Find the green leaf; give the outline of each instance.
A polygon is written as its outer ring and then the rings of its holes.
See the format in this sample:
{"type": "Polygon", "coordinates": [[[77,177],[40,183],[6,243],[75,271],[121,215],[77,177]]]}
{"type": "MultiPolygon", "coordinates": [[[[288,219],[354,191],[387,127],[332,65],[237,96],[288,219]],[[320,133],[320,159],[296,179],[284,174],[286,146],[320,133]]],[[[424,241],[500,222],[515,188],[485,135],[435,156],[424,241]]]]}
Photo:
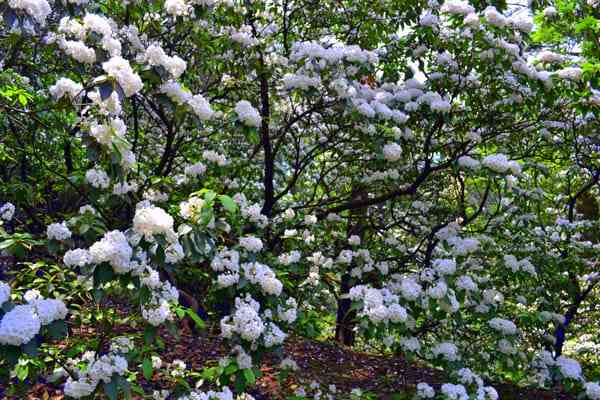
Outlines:
{"type": "Polygon", "coordinates": [[[103,384],[104,392],[109,399],[112,400],[118,400],[118,381],[114,375],[113,376],[110,382],[106,383],[106,382],[103,384]]]}
{"type": "Polygon", "coordinates": [[[226,367],[223,373],[225,375],[231,375],[235,373],[239,369],[237,365],[234,362],[226,367]]]}
{"type": "Polygon", "coordinates": [[[157,331],[156,327],[149,325],[145,327],[144,334],[144,340],[146,344],[152,344],[156,336],[157,331]]]}
{"type": "Polygon", "coordinates": [[[129,381],[123,376],[118,376],[117,378],[118,384],[118,386],[124,394],[124,396],[126,400],[130,400],[132,398],[131,393],[131,385],[129,381]]]}
{"type": "Polygon", "coordinates": [[[26,343],[22,346],[24,352],[29,355],[35,358],[38,354],[38,343],[36,338],[34,337],[33,339],[26,343]]]}
{"type": "Polygon", "coordinates": [[[0,250],[6,249],[10,247],[11,246],[16,243],[16,240],[12,239],[8,239],[1,242],[0,243],[0,250]]]}
{"type": "Polygon", "coordinates": [[[234,214],[237,210],[237,205],[235,201],[230,197],[226,195],[220,195],[218,196],[219,200],[223,206],[228,212],[234,214]]]}
{"type": "Polygon", "coordinates": [[[63,320],[57,320],[48,325],[47,327],[49,334],[52,339],[60,339],[64,338],[67,334],[68,332],[68,328],[67,323],[63,320]]]}
{"type": "Polygon", "coordinates": [[[109,282],[113,279],[114,275],[114,271],[110,265],[106,263],[102,263],[95,268],[93,276],[94,278],[94,287],[98,287],[103,284],[109,282]]]}
{"type": "Polygon", "coordinates": [[[143,375],[146,380],[151,380],[153,373],[153,369],[151,360],[149,358],[145,358],[143,361],[142,366],[143,375]]]}
{"type": "Polygon", "coordinates": [[[205,328],[205,322],[191,309],[187,309],[187,313],[195,323],[198,328],[203,329],[205,328]]]}
{"type": "Polygon", "coordinates": [[[256,378],[254,373],[251,368],[250,370],[249,368],[243,370],[243,375],[245,380],[247,384],[254,384],[256,378]]]}
{"type": "Polygon", "coordinates": [[[113,83],[109,81],[107,81],[99,85],[99,91],[101,98],[102,101],[108,99],[111,95],[114,89],[113,87],[113,83]]]}
{"type": "Polygon", "coordinates": [[[26,363],[26,365],[17,365],[15,369],[15,371],[17,378],[21,381],[25,381],[23,380],[27,379],[29,372],[29,367],[26,363]]]}
{"type": "Polygon", "coordinates": [[[21,350],[19,347],[10,345],[0,345],[0,359],[7,361],[10,366],[16,365],[19,359],[21,354],[21,350]]]}

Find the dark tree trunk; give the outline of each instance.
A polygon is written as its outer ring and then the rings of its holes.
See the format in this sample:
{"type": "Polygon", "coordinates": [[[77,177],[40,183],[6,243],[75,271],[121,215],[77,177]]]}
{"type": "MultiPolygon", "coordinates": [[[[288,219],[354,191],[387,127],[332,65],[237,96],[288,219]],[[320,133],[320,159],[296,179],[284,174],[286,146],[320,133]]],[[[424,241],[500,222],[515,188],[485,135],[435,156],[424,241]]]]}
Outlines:
{"type": "MultiPolygon", "coordinates": [[[[346,270],[341,279],[340,296],[338,299],[338,307],[336,319],[336,327],[335,340],[345,345],[351,346],[355,343],[356,310],[351,310],[351,300],[346,297],[351,287],[351,271],[355,266],[354,261],[347,266],[346,270]]],[[[364,234],[364,219],[366,215],[366,208],[360,208],[351,211],[350,218],[348,224],[347,237],[354,235],[359,236],[362,241],[364,234]]],[[[363,188],[354,187],[352,195],[352,202],[357,201],[363,201],[367,199],[367,193],[363,188]]]]}

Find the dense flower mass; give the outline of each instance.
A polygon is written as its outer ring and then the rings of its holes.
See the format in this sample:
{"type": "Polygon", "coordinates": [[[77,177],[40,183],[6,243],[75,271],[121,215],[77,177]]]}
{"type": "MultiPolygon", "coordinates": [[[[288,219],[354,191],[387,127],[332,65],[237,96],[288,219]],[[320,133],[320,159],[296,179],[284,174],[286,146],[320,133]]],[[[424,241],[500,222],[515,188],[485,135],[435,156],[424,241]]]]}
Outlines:
{"type": "Polygon", "coordinates": [[[216,0],[177,0],[105,2],[94,0],[6,0],[0,7],[0,278],[0,387],[6,377],[16,393],[42,376],[71,398],[242,399],[264,371],[260,364],[268,359],[286,397],[331,399],[387,397],[387,376],[369,385],[382,393],[368,393],[357,387],[345,394],[325,374],[308,383],[303,354],[286,355],[288,337],[328,338],[351,348],[414,360],[437,371],[435,382],[427,382],[428,374],[409,374],[401,398],[494,400],[504,396],[485,382],[504,382],[553,392],[568,391],[576,398],[600,399],[600,342],[593,323],[600,319],[600,165],[597,0],[533,2],[418,1],[280,2],[216,0]],[[196,370],[194,345],[172,358],[181,329],[192,337],[214,326],[227,353],[196,370]]]}

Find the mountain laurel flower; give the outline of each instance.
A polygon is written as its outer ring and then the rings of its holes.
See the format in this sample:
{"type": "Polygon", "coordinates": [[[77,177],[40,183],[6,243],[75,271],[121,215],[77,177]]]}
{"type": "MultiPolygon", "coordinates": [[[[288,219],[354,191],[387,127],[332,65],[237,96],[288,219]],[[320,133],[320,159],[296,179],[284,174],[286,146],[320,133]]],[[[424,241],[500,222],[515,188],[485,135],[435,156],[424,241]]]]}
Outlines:
{"type": "Polygon", "coordinates": [[[174,221],[172,217],[160,207],[153,206],[138,208],[134,216],[133,223],[133,230],[149,239],[152,235],[159,234],[167,234],[173,231],[173,227],[174,221]]]}
{"type": "Polygon", "coordinates": [[[556,74],[559,78],[567,80],[575,81],[579,81],[582,79],[583,75],[583,71],[581,68],[575,67],[569,67],[560,70],[556,72],[556,74]]]}
{"type": "Polygon", "coordinates": [[[185,0],[166,0],[164,4],[165,11],[169,14],[174,17],[185,16],[189,15],[192,11],[192,6],[186,3],[185,0]]]}
{"type": "Polygon", "coordinates": [[[449,361],[455,361],[461,358],[460,357],[457,346],[455,344],[448,342],[444,342],[438,344],[432,348],[432,354],[436,357],[440,356],[449,361]]]}
{"type": "Polygon", "coordinates": [[[257,238],[253,236],[246,236],[248,237],[243,237],[239,239],[239,243],[242,247],[248,251],[255,253],[261,251],[263,247],[263,243],[262,243],[261,239],[257,238]]]}
{"type": "Polygon", "coordinates": [[[465,400],[470,399],[466,389],[463,385],[457,384],[446,383],[441,386],[441,393],[446,396],[447,399],[452,400],[465,400]]]}
{"type": "Polygon", "coordinates": [[[114,56],[102,64],[103,69],[108,75],[116,80],[123,90],[126,97],[130,97],[141,90],[143,86],[142,81],[138,74],[133,71],[128,61],[120,56],[114,56]]]}
{"type": "Polygon", "coordinates": [[[441,6],[440,11],[451,14],[466,15],[473,13],[476,10],[470,5],[469,5],[468,1],[454,0],[448,0],[441,6]]]}
{"type": "Polygon", "coordinates": [[[359,236],[357,235],[351,235],[348,239],[348,243],[353,246],[358,246],[361,244],[361,240],[359,236]]]}
{"type": "Polygon", "coordinates": [[[46,22],[47,17],[52,12],[51,8],[49,4],[46,0],[8,0],[8,6],[13,9],[22,10],[24,11],[36,21],[39,25],[44,26],[46,22]]]}
{"type": "Polygon", "coordinates": [[[600,384],[599,384],[595,382],[588,382],[584,385],[585,387],[585,392],[587,396],[590,400],[600,400],[600,384]]]}
{"type": "Polygon", "coordinates": [[[494,7],[489,5],[484,11],[484,16],[487,22],[491,25],[502,28],[506,26],[508,22],[507,18],[494,7]]]}
{"type": "Polygon", "coordinates": [[[435,397],[435,392],[434,388],[429,385],[429,384],[421,382],[422,383],[418,383],[416,388],[417,390],[417,397],[420,399],[431,399],[435,397]]]}
{"type": "Polygon", "coordinates": [[[395,162],[401,159],[402,155],[402,148],[399,144],[391,142],[383,146],[383,153],[384,157],[387,161],[394,162],[395,162]]]}
{"type": "Polygon", "coordinates": [[[499,153],[498,154],[494,154],[486,156],[483,160],[482,164],[493,171],[499,173],[505,173],[510,167],[509,161],[506,155],[499,153]]]}
{"type": "Polygon", "coordinates": [[[36,299],[28,303],[34,307],[42,325],[47,325],[54,321],[64,319],[66,316],[68,311],[65,305],[61,300],[55,299],[36,299]]]}
{"type": "Polygon", "coordinates": [[[125,235],[121,231],[115,230],[105,233],[103,237],[89,248],[90,255],[91,255],[93,264],[99,264],[107,261],[113,268],[116,273],[125,273],[129,272],[132,266],[130,261],[133,251],[125,235]]]}
{"type": "Polygon", "coordinates": [[[577,380],[582,380],[582,369],[580,365],[576,360],[564,356],[560,356],[556,359],[556,363],[563,377],[572,379],[577,380]]]}
{"type": "Polygon", "coordinates": [[[69,56],[79,62],[86,64],[93,64],[96,60],[96,54],[94,49],[86,46],[83,42],[79,41],[60,40],[58,43],[59,47],[69,56]]]}
{"type": "Polygon", "coordinates": [[[439,17],[432,13],[431,10],[426,10],[420,15],[419,20],[419,24],[420,26],[431,27],[435,27],[440,24],[439,23],[439,17]]]}
{"type": "Polygon", "coordinates": [[[10,300],[11,288],[7,283],[0,281],[0,308],[6,301],[10,300]]]}
{"type": "Polygon", "coordinates": [[[40,319],[32,305],[17,305],[3,316],[0,322],[0,344],[18,346],[27,343],[39,333],[42,324],[40,319]]]}
{"type": "Polygon", "coordinates": [[[0,208],[0,219],[2,219],[6,221],[10,221],[13,217],[15,212],[15,207],[12,203],[6,202],[0,208]]]}
{"type": "Polygon", "coordinates": [[[452,259],[437,259],[433,261],[433,268],[441,275],[450,275],[455,273],[456,269],[456,262],[452,259]]]}
{"type": "Polygon", "coordinates": [[[105,171],[95,168],[96,169],[91,169],[87,171],[85,177],[87,182],[93,187],[99,189],[106,189],[110,184],[110,179],[105,171]]]}
{"type": "Polygon", "coordinates": [[[48,239],[62,241],[68,239],[72,236],[71,232],[64,221],[61,223],[55,223],[48,225],[47,230],[47,235],[48,239]]]}
{"type": "Polygon", "coordinates": [[[251,103],[245,100],[242,100],[237,103],[235,107],[235,111],[238,116],[239,120],[248,126],[253,127],[260,127],[262,119],[258,111],[251,104],[251,103]]]}
{"type": "Polygon", "coordinates": [[[75,82],[68,78],[61,78],[52,86],[49,89],[50,94],[57,100],[61,99],[62,97],[66,95],[70,98],[76,98],[82,91],[84,87],[80,84],[75,82]]]}
{"type": "Polygon", "coordinates": [[[517,326],[511,321],[499,318],[494,318],[487,322],[489,326],[496,331],[505,335],[515,335],[517,332],[517,326]]]}
{"type": "Polygon", "coordinates": [[[543,9],[543,15],[547,18],[552,18],[558,15],[558,11],[557,10],[554,6],[549,6],[543,9]]]}
{"type": "Polygon", "coordinates": [[[160,46],[156,44],[151,44],[146,50],[144,57],[148,64],[154,66],[161,66],[171,74],[173,78],[178,78],[186,69],[186,62],[178,56],[168,56],[160,46]]]}
{"type": "Polygon", "coordinates": [[[479,161],[469,156],[462,156],[457,160],[459,166],[473,170],[477,170],[480,168],[481,164],[479,161]]]}
{"type": "Polygon", "coordinates": [[[88,250],[84,249],[75,249],[73,250],[69,250],[64,254],[63,259],[64,264],[69,267],[82,267],[92,263],[92,256],[88,250]]]}

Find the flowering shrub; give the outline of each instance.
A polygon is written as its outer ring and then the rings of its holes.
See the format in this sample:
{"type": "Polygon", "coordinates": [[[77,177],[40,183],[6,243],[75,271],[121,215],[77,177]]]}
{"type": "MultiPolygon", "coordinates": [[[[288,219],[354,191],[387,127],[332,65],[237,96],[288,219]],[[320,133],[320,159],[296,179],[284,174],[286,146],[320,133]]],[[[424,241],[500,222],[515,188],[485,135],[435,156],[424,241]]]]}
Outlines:
{"type": "MultiPolygon", "coordinates": [[[[594,323],[598,318],[599,195],[598,44],[588,37],[599,28],[595,2],[561,0],[545,8],[457,0],[401,3],[386,0],[341,2],[180,0],[145,2],[10,0],[1,3],[0,142],[0,248],[8,266],[0,265],[0,362],[14,394],[40,375],[53,377],[71,398],[151,396],[155,398],[216,399],[247,398],[265,360],[277,360],[285,377],[296,374],[298,366],[282,349],[289,335],[307,336],[416,359],[444,369],[446,383],[419,382],[414,397],[426,399],[498,399],[494,381],[562,388],[584,398],[600,399],[598,353],[577,350],[598,347],[594,323]],[[201,371],[189,370],[183,361],[164,362],[158,357],[167,331],[176,337],[183,323],[191,323],[196,331],[213,327],[227,346],[228,356],[201,371]],[[169,383],[169,389],[151,387],[155,374],[169,383]],[[202,378],[210,387],[193,387],[202,378]]],[[[361,390],[345,393],[317,384],[308,391],[315,396],[369,398],[361,390]]],[[[295,396],[309,396],[303,387],[295,396]]]]}

